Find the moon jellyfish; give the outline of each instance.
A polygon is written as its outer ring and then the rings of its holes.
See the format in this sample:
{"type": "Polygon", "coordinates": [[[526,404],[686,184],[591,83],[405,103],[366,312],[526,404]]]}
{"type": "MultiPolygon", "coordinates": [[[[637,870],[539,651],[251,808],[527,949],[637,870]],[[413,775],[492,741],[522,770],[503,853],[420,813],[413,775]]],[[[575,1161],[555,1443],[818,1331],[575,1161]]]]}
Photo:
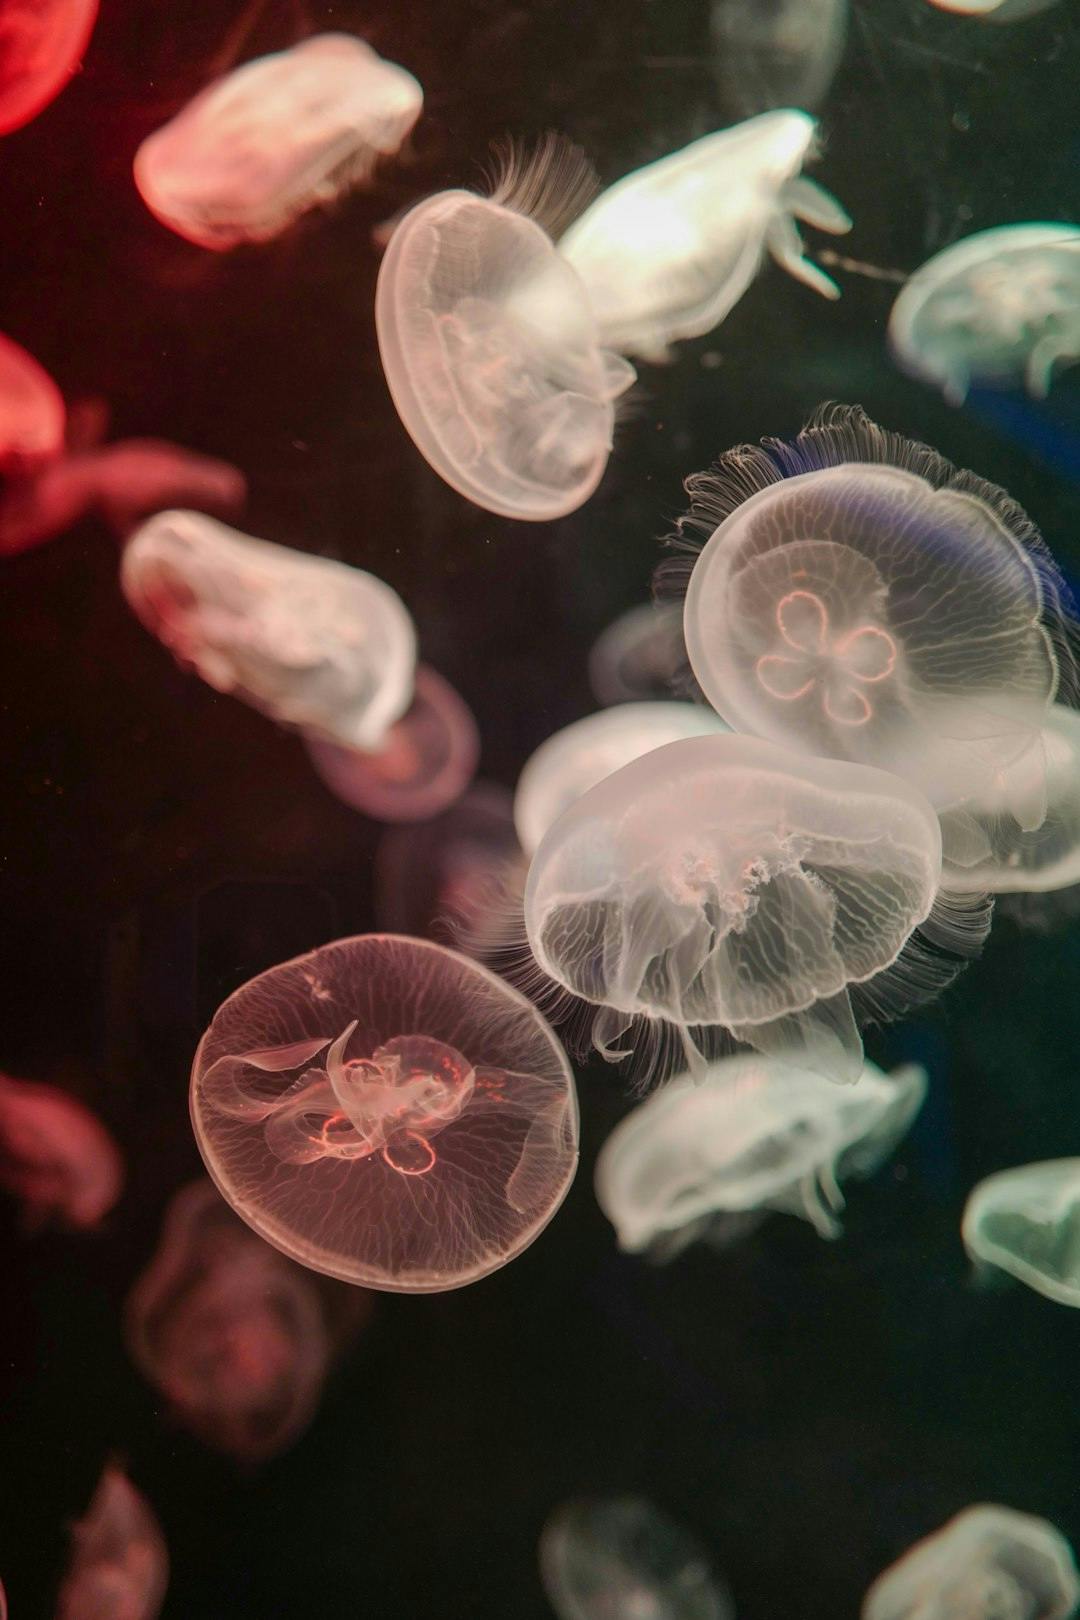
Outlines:
{"type": "Polygon", "coordinates": [[[560,1620],[698,1620],[734,1620],[734,1609],[726,1585],[713,1574],[704,1551],[690,1533],[647,1500],[627,1497],[567,1502],[554,1511],[543,1529],[539,1551],[540,1570],[546,1594],[560,1620]]]}
{"type": "Polygon", "coordinates": [[[914,1545],[870,1586],[861,1609],[862,1620],[972,1620],[1068,1620],[1080,1598],[1080,1586],[1071,1548],[1062,1535],[1046,1520],[995,1504],[978,1504],[963,1510],[937,1531],[914,1545]]]}
{"type": "Polygon", "coordinates": [[[1080,361],[1080,228],[1073,225],[1035,223],[1000,227],[970,235],[930,258],[903,286],[891,311],[887,335],[893,356],[906,372],[941,389],[950,405],[962,404],[972,383],[1004,387],[1023,383],[1031,395],[1045,398],[1057,369],[1080,361]]]}
{"type": "Polygon", "coordinates": [[[164,1602],[169,1573],[167,1548],[158,1521],[143,1495],[137,1491],[117,1464],[107,1464],[85,1516],[72,1529],[73,1546],[71,1561],[58,1596],[56,1620],[156,1620],[164,1602]]]}
{"type": "Polygon", "coordinates": [[[595,1006],[592,1042],[612,1062],[626,1056],[636,1040],[635,1021],[673,1026],[695,1075],[726,1030],[737,1039],[840,1080],[857,1080],[863,1059],[855,1015],[888,1018],[937,992],[978,947],[989,925],[989,911],[979,896],[968,905],[938,891],[941,846],[938,822],[929,804],[907,783],[874,769],[789,753],[752,737],[718,735],[667,744],[615,772],[577,800],[547,832],[531,864],[524,899],[526,937],[541,972],[572,995],[595,1006]]]}
{"type": "Polygon", "coordinates": [[[514,823],[512,795],[503,787],[479,781],[450,809],[418,826],[395,827],[384,834],[375,854],[375,915],[380,928],[388,932],[438,937],[452,943],[481,932],[483,919],[499,887],[504,869],[521,855],[514,823]]]}
{"type": "Polygon", "coordinates": [[[681,702],[623,704],[594,713],[554,733],[533,752],[520,773],[514,799],[514,819],[522,850],[531,857],[547,831],[580,796],[622,766],[658,747],[683,739],[721,734],[728,728],[706,707],[681,702]]]}
{"type": "Polygon", "coordinates": [[[6,0],[0,11],[0,137],[29,123],[57,97],[79,68],[97,18],[99,0],[6,0]]]}
{"type": "Polygon", "coordinates": [[[835,234],[849,231],[852,221],[834,197],[800,172],[814,144],[816,122],[802,111],[773,111],[704,138],[633,173],[604,192],[560,241],[560,253],[580,276],[595,309],[602,344],[653,361],[667,360],[671,343],[706,333],[718,326],[752,283],[767,250],[786,271],[828,298],[839,297],[838,286],[806,256],[795,218],[835,234]]]}
{"type": "MultiPolygon", "coordinates": [[[[0,474],[15,478],[22,477],[60,454],[64,441],[66,410],[60,391],[45,369],[24,349],[8,337],[0,333],[0,474]]],[[[0,18],[0,41],[4,25],[0,18]]]]}
{"type": "Polygon", "coordinates": [[[474,1282],[515,1258],[537,1237],[561,1203],[577,1169],[577,1098],[568,1061],[547,1024],[524,997],[479,965],[444,947],[403,936],[371,935],[339,941],[270,970],[237,990],[219,1009],[199,1046],[192,1073],[191,1106],[196,1139],[212,1177],[235,1211],[268,1242],[314,1270],[377,1289],[418,1293],[442,1291],[474,1282]]]}
{"type": "Polygon", "coordinates": [[[135,185],[152,213],[171,230],[202,247],[222,250],[279,236],[298,216],[367,182],[379,158],[396,154],[417,120],[423,99],[421,87],[409,72],[382,59],[361,40],[342,33],[322,33],[287,50],[249,62],[208,87],[167,124],[143,141],[134,159],[135,185]]]}
{"type": "Polygon", "coordinates": [[[588,182],[575,150],[556,143],[511,172],[490,198],[457,189],[433,196],[412,209],[394,229],[381,265],[376,293],[376,321],[381,357],[389,388],[402,422],[422,454],[448,484],[477,505],[500,515],[534,521],[558,518],[579,508],[597,488],[607,463],[613,435],[614,401],[634,380],[633,367],[600,345],[588,294],[574,270],[556,250],[545,224],[555,231],[588,182]]]}
{"type": "Polygon", "coordinates": [[[839,1184],[850,1177],[866,1178],[875,1172],[910,1128],[927,1094],[925,1071],[908,1065],[887,1076],[867,1060],[855,1087],[838,1087],[819,1075],[774,1059],[737,1055],[712,1065],[701,1083],[684,1074],[656,1091],[617,1126],[601,1148],[594,1177],[598,1202],[616,1230],[621,1249],[668,1261],[696,1240],[726,1233],[728,1217],[782,1210],[806,1219],[823,1238],[838,1238],[844,1201],[839,1184]]]}
{"type": "MultiPolygon", "coordinates": [[[[691,666],[707,698],[733,728],[771,739],[796,752],[857,761],[892,771],[919,788],[939,810],[963,805],[1038,742],[1052,699],[1075,682],[1063,582],[1034,525],[1002,489],[954,467],[932,450],[875,426],[858,408],[823,407],[793,444],[770,440],[730,452],[686,486],[693,502],[676,541],[691,555],[683,622],[691,666]]],[[[1028,803],[1016,807],[1026,830],[1041,825],[1046,797],[1037,776],[1028,803]]]]}
{"type": "Polygon", "coordinates": [[[24,1207],[28,1224],[35,1228],[55,1222],[78,1230],[96,1227],[118,1201],[124,1178],[124,1167],[118,1148],[104,1125],[76,1098],[49,1084],[16,1079],[0,1073],[0,1184],[16,1197],[24,1207]]]}
{"type": "Polygon", "coordinates": [[[794,107],[812,110],[824,99],[843,54],[848,24],[849,0],[711,0],[711,27],[718,76],[726,101],[746,116],[775,108],[794,107]]]}
{"type": "Polygon", "coordinates": [[[962,1237],[969,1256],[979,1265],[1006,1272],[1057,1303],[1080,1307],[1080,1158],[1066,1158],[1023,1165],[993,1174],[978,1184],[967,1199],[962,1222],[962,1237]]]}
{"type": "Polygon", "coordinates": [[[589,682],[596,701],[603,706],[669,698],[686,662],[681,609],[673,604],[657,605],[646,603],[626,611],[602,632],[590,651],[588,665],[589,682]]]}

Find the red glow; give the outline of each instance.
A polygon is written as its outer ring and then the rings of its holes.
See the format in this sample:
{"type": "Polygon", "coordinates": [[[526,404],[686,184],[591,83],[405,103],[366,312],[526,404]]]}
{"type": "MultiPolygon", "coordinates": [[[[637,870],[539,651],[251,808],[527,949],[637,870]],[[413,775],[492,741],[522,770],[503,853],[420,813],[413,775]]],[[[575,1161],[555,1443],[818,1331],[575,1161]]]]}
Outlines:
{"type": "Polygon", "coordinates": [[[0,135],[9,133],[29,123],[54,100],[80,66],[98,15],[98,0],[6,0],[0,15],[0,135]]]}

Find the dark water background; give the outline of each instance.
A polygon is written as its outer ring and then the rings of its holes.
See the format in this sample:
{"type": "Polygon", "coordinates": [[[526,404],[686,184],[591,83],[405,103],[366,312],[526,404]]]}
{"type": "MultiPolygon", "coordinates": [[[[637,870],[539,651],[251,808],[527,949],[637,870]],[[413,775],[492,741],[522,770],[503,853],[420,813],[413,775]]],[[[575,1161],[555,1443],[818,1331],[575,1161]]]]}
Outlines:
{"type": "MultiPolygon", "coordinates": [[[[125,1293],[153,1250],[167,1198],[200,1169],[186,1114],[192,1048],[218,1000],[254,973],[311,945],[372,927],[372,860],[381,829],[335,803],[314,778],[298,741],[179,671],[124,607],[111,535],[90,522],[0,574],[0,757],[3,761],[0,1067],[65,1085],[99,1109],[125,1148],[131,1180],[99,1236],[22,1238],[13,1207],[0,1207],[0,1565],[15,1620],[49,1616],[70,1519],[83,1511],[107,1454],[120,1453],[160,1516],[172,1554],[170,1620],[396,1619],[537,1620],[548,1612],[536,1572],[536,1538],[551,1507],[575,1492],[644,1492],[694,1529],[732,1585],[743,1620],[842,1620],[881,1567],[963,1505],[988,1498],[1043,1515],[1080,1541],[1080,1318],[1028,1291],[975,1289],[958,1240],[959,1212],[972,1182],[997,1167],[1080,1150],[1080,925],[1028,933],[1000,918],[984,957],[938,1007],[867,1042],[876,1061],[916,1057],[930,1068],[932,1095],[913,1135],[874,1183],[852,1189],[844,1239],[833,1245],[779,1216],[729,1255],[694,1250],[664,1270],[621,1257],[590,1190],[595,1150],[628,1101],[602,1064],[580,1072],[584,1162],[564,1209],[540,1241],[506,1271],[460,1294],[381,1298],[372,1327],[336,1375],[311,1430],[291,1452],[247,1478],[175,1429],[126,1359],[118,1317],[125,1293]]],[[[600,491],[582,511],[555,525],[515,525],[465,504],[426,468],[399,426],[381,377],[372,323],[375,223],[434,188],[476,183],[491,140],[558,127],[586,147],[606,181],[741,115],[715,70],[703,0],[444,0],[264,6],[240,52],[252,56],[329,26],[357,31],[421,78],[428,101],[407,161],[384,168],[377,187],[257,250],[210,256],[157,227],[132,189],[130,163],[137,142],[199,88],[241,8],[232,0],[106,0],[83,74],[47,114],[0,145],[0,326],[40,357],[69,396],[105,395],[117,435],[157,434],[236,462],[251,480],[248,532],[359,563],[396,587],[417,619],[424,656],[463,691],[481,723],[484,777],[508,784],[543,737],[591,708],[585,656],[599,629],[646,594],[662,536],[682,507],[681,479],[736,441],[793,432],[823,398],[849,401],[1006,486],[1033,515],[1067,572],[1080,573],[1080,370],[1056,383],[1049,405],[983,394],[959,412],[894,370],[882,346],[892,286],[849,274],[834,307],[769,266],[716,335],[684,346],[670,370],[647,369],[600,491]]],[[[847,52],[822,112],[825,153],[813,173],[849,207],[857,225],[843,252],[906,271],[961,234],[1004,222],[1078,218],[1080,7],[1072,0],[1029,22],[997,29],[934,12],[923,0],[855,0],[847,52]]]]}

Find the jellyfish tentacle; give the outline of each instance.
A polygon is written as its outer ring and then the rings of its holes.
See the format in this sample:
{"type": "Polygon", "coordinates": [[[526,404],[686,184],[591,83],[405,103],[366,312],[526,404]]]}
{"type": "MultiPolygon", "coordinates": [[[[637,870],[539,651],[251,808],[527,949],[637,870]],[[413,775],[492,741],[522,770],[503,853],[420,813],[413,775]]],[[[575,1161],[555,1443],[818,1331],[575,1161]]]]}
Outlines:
{"type": "Polygon", "coordinates": [[[842,289],[822,269],[806,256],[804,243],[793,219],[788,214],[777,214],[770,222],[766,234],[766,242],[773,259],[793,277],[830,300],[839,299],[842,289]]]}
{"type": "Polygon", "coordinates": [[[787,212],[808,224],[834,235],[846,234],[853,228],[853,220],[835,196],[817,182],[805,176],[795,176],[784,183],[779,194],[780,206],[787,212]]]}
{"type": "Polygon", "coordinates": [[[237,1055],[227,1054],[216,1060],[207,1070],[202,1084],[208,1104],[229,1117],[256,1122],[269,1116],[278,1105],[281,1098],[265,1096],[244,1083],[244,1069],[252,1069],[268,1074],[276,1074],[299,1068],[328,1045],[328,1037],[317,1037],[272,1048],[257,1049],[237,1055]]]}

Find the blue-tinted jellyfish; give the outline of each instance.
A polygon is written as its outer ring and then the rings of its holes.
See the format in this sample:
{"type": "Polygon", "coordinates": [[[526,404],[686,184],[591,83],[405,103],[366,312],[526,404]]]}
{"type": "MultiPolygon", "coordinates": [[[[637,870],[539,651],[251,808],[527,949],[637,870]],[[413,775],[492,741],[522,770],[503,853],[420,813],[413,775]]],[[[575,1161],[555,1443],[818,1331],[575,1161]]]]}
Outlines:
{"type": "Polygon", "coordinates": [[[559,242],[560,254],[579,274],[596,313],[601,342],[612,350],[654,361],[667,359],[671,343],[709,332],[721,322],[751,284],[767,251],[795,277],[830,299],[840,295],[835,283],[805,256],[796,217],[832,233],[847,232],[852,223],[838,201],[799,172],[812,149],[816,125],[806,113],[787,109],[765,114],[706,137],[630,175],[603,192],[559,242]]]}
{"type": "Polygon", "coordinates": [[[691,1534],[653,1504],[641,1498],[618,1497],[567,1502],[554,1511],[543,1529],[539,1551],[540,1570],[546,1594],[559,1620],[734,1620],[734,1609],[725,1583],[711,1571],[705,1552],[691,1534]]]}
{"type": "Polygon", "coordinates": [[[590,687],[598,704],[608,706],[626,702],[660,701],[671,697],[676,683],[683,675],[686,660],[681,607],[677,605],[645,603],[624,612],[602,632],[590,651],[588,665],[590,687]]]}
{"type": "Polygon", "coordinates": [[[799,108],[813,111],[825,97],[843,54],[849,18],[849,0],[711,0],[710,14],[717,77],[724,93],[725,103],[746,117],[776,108],[799,108]]]}
{"type": "Polygon", "coordinates": [[[823,1238],[838,1237],[844,1200],[839,1185],[849,1177],[869,1177],[908,1131],[926,1095],[924,1070],[909,1065],[888,1076],[867,1061],[854,1087],[838,1087],[815,1073],[757,1055],[732,1057],[711,1065],[702,1083],[685,1074],[657,1090],[617,1126],[604,1144],[596,1165],[595,1185],[598,1201],[616,1230],[621,1248],[667,1261],[697,1239],[710,1239],[717,1230],[727,1239],[729,1218],[783,1210],[808,1220],[823,1238]]]}
{"type": "Polygon", "coordinates": [[[989,1176],[974,1188],[965,1207],[961,1229],[965,1248],[976,1265],[1005,1272],[1056,1302],[1080,1308],[1080,1158],[1065,1158],[1018,1166],[989,1176]]]}
{"type": "Polygon", "coordinates": [[[396,153],[418,118],[423,98],[420,85],[406,70],[383,60],[361,40],[342,33],[322,33],[287,50],[249,62],[208,87],[167,124],[143,141],[134,160],[135,183],[150,211],[165,225],[199,246],[220,250],[276,237],[300,215],[367,182],[379,158],[396,153]]]}
{"type": "Polygon", "coordinates": [[[168,1551],[157,1518],[143,1495],[133,1486],[117,1463],[107,1464],[84,1518],[73,1527],[71,1560],[57,1598],[56,1620],[156,1620],[163,1605],[169,1577],[168,1551]]]}
{"type": "Polygon", "coordinates": [[[54,1223],[81,1230],[97,1227],[118,1201],[124,1180],[124,1165],[120,1151],[106,1127],[82,1102],[59,1088],[47,1083],[21,1080],[0,1073],[0,1185],[17,1197],[23,1208],[27,1225],[32,1228],[54,1223]]]}
{"type": "Polygon", "coordinates": [[[1023,384],[1034,397],[1046,397],[1056,370],[1080,360],[1080,226],[1033,222],[1001,227],[972,234],[933,256],[903,285],[890,314],[888,336],[891,351],[903,370],[941,389],[949,404],[962,404],[972,384],[1007,387],[1023,384]]]}
{"type": "Polygon", "coordinates": [[[1068,1620],[1080,1598],[1080,1587],[1072,1550],[1063,1536],[1046,1520],[995,1504],[977,1504],[962,1511],[936,1532],[919,1541],[879,1576],[866,1593],[861,1610],[862,1620],[997,1620],[1068,1620]]]}

